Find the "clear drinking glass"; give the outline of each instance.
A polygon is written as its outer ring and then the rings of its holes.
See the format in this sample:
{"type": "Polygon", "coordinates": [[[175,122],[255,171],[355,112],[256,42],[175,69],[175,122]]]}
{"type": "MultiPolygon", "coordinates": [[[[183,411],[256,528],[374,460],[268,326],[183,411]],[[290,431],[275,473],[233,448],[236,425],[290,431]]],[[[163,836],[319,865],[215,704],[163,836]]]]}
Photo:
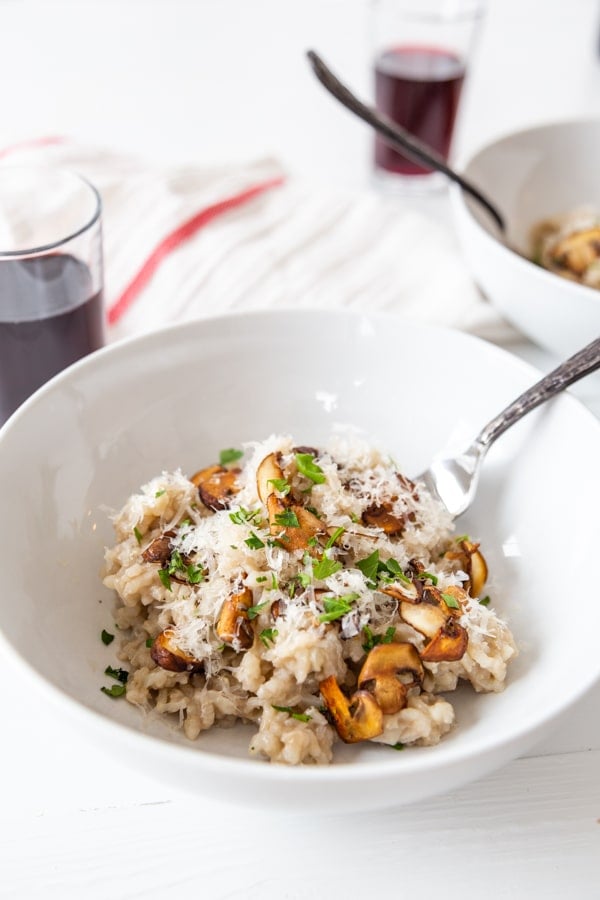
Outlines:
{"type": "Polygon", "coordinates": [[[105,343],[101,217],[101,202],[96,188],[72,172],[46,167],[1,166],[0,171],[0,426],[25,399],[54,374],[105,343]]]}
{"type": "MultiPolygon", "coordinates": [[[[376,108],[448,159],[459,102],[476,31],[483,11],[483,0],[371,0],[373,67],[376,108]]],[[[392,149],[380,136],[375,135],[374,166],[377,179],[400,189],[426,191],[437,188],[445,183],[444,178],[392,149]]]]}

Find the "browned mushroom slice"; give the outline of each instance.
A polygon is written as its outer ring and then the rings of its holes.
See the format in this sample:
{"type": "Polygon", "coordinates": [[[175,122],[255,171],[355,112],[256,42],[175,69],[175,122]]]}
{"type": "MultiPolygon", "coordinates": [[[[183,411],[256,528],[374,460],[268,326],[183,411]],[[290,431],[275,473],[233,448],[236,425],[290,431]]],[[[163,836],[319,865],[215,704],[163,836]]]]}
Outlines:
{"type": "Polygon", "coordinates": [[[556,266],[567,269],[576,276],[581,277],[585,272],[600,256],[600,227],[596,226],[571,233],[558,242],[551,250],[551,260],[556,266]]]}
{"type": "Polygon", "coordinates": [[[441,606],[425,602],[415,603],[404,601],[400,605],[400,614],[403,620],[417,631],[429,638],[433,638],[445,624],[448,618],[448,611],[443,610],[441,606]]]}
{"type": "Polygon", "coordinates": [[[377,645],[371,649],[360,672],[358,679],[359,690],[366,690],[372,693],[384,714],[393,714],[403,709],[406,704],[407,690],[411,687],[422,684],[424,670],[419,655],[415,647],[409,643],[392,643],[377,645]]]}
{"type": "Polygon", "coordinates": [[[410,603],[417,603],[420,599],[422,592],[417,584],[411,581],[409,582],[399,581],[392,584],[379,586],[378,590],[401,601],[406,601],[410,603]]]}
{"type": "Polygon", "coordinates": [[[231,499],[239,490],[237,478],[241,471],[238,467],[229,469],[219,465],[213,465],[195,473],[189,480],[198,488],[199,495],[203,504],[213,511],[228,509],[231,504],[231,499]]]}
{"type": "Polygon", "coordinates": [[[453,617],[460,617],[463,613],[463,606],[469,598],[469,594],[462,588],[456,585],[452,585],[445,588],[442,595],[448,595],[456,600],[458,605],[455,607],[444,600],[449,615],[453,617]]]}
{"type": "Polygon", "coordinates": [[[143,552],[142,557],[144,561],[149,562],[164,564],[170,559],[172,551],[171,539],[175,536],[175,532],[170,530],[161,535],[153,540],[143,552]]]}
{"type": "Polygon", "coordinates": [[[245,587],[240,591],[235,593],[228,597],[223,604],[216,630],[218,637],[226,644],[236,644],[243,649],[248,649],[253,645],[254,635],[252,626],[248,618],[248,608],[252,606],[253,597],[250,588],[245,587]]]}
{"type": "Polygon", "coordinates": [[[460,566],[469,577],[465,585],[466,590],[474,597],[478,597],[483,589],[488,575],[488,569],[486,561],[479,549],[479,543],[474,543],[465,538],[460,543],[460,549],[447,551],[444,555],[445,559],[458,562],[460,566]]]}
{"type": "Polygon", "coordinates": [[[319,452],[316,448],[309,446],[295,446],[292,452],[295,454],[306,454],[310,455],[314,457],[318,457],[319,452]]]}
{"type": "Polygon", "coordinates": [[[362,515],[362,521],[365,525],[382,529],[389,536],[397,536],[402,534],[405,526],[405,516],[395,516],[391,511],[393,505],[385,503],[381,505],[373,504],[364,511],[362,515]]]}
{"type": "Polygon", "coordinates": [[[298,550],[314,550],[309,541],[314,543],[313,539],[326,534],[326,528],[319,518],[303,507],[295,505],[287,506],[285,502],[273,493],[267,499],[267,508],[271,534],[277,537],[282,547],[291,552],[298,550]]]}
{"type": "Polygon", "coordinates": [[[169,628],[159,634],[154,640],[151,649],[151,656],[154,662],[163,669],[173,672],[200,672],[203,668],[203,663],[191,656],[183,652],[176,644],[174,640],[174,630],[169,628]]]}
{"type": "Polygon", "coordinates": [[[334,676],[330,676],[320,683],[319,687],[326,706],[332,718],[338,734],[345,743],[353,743],[370,739],[379,735],[383,732],[383,713],[373,696],[367,691],[357,691],[349,700],[342,692],[334,676]]]}
{"type": "Polygon", "coordinates": [[[276,453],[271,453],[262,460],[258,467],[256,472],[257,490],[258,495],[262,503],[266,504],[269,496],[274,493],[275,489],[272,482],[275,480],[283,479],[283,473],[276,453]]]}
{"type": "Polygon", "coordinates": [[[445,624],[433,638],[429,641],[421,652],[422,661],[429,662],[454,661],[460,660],[466,651],[468,644],[468,635],[465,629],[453,618],[449,618],[445,624]]]}
{"type": "Polygon", "coordinates": [[[466,570],[469,577],[469,590],[472,596],[476,597],[480,596],[488,576],[487,562],[479,550],[479,544],[475,544],[466,540],[461,543],[463,548],[468,555],[468,565],[466,570]]]}

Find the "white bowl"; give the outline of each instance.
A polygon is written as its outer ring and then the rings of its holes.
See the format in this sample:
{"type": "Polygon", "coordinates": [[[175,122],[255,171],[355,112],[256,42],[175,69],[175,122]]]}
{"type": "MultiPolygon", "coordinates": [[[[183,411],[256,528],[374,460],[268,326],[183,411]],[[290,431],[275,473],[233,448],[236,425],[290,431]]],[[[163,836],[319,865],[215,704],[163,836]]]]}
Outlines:
{"type": "Polygon", "coordinates": [[[503,694],[475,695],[470,689],[458,692],[456,729],[437,746],[396,752],[380,745],[338,746],[333,766],[288,768],[247,757],[250,728],[208,731],[192,744],[166,724],[144,717],[124,700],[109,699],[99,690],[107,664],[117,664],[113,646],[103,646],[99,632],[112,629],[112,597],[100,580],[104,546],[114,541],[105,507],[119,508],[133,491],[163,469],[193,470],[212,460],[219,449],[280,431],[311,445],[329,435],[334,423],[352,423],[384,443],[409,474],[421,471],[437,450],[465,440],[536,378],[536,371],[500,349],[462,333],[410,323],[397,317],[304,311],[231,316],[182,325],[102,350],[57,376],[18,411],[0,433],[3,534],[0,543],[0,567],[10,580],[0,599],[1,646],[17,667],[12,685],[29,705],[39,692],[94,742],[137,768],[194,791],[245,803],[301,810],[355,810],[402,804],[451,789],[481,776],[527,750],[599,676],[600,603],[588,586],[598,545],[600,423],[573,398],[563,395],[510,430],[490,452],[474,506],[457,527],[481,538],[490,565],[494,606],[509,620],[521,648],[503,694]]]}
{"type": "Polygon", "coordinates": [[[505,246],[494,223],[478,204],[453,184],[451,194],[461,244],[474,278],[484,293],[503,315],[533,341],[560,356],[568,356],[600,334],[600,291],[563,278],[530,262],[529,232],[533,225],[546,218],[567,213],[577,207],[588,206],[600,212],[600,178],[597,171],[600,154],[600,121],[567,121],[535,127],[508,135],[482,148],[462,168],[463,173],[497,204],[507,221],[507,242],[519,252],[505,246]]]}

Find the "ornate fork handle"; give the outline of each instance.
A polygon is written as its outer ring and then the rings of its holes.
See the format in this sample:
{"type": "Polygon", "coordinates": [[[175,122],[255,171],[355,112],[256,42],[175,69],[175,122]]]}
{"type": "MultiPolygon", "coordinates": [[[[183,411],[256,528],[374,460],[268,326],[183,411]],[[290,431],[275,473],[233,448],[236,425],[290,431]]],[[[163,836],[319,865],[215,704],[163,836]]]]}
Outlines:
{"type": "Polygon", "coordinates": [[[487,450],[496,439],[527,413],[584,376],[600,368],[600,338],[599,337],[568,359],[523,393],[482,429],[474,443],[487,450]]]}

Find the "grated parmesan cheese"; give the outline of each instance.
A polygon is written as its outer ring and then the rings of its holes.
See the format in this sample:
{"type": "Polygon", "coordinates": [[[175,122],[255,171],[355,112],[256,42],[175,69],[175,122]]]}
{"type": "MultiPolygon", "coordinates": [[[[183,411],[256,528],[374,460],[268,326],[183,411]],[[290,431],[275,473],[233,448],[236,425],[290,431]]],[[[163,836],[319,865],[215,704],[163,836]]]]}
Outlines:
{"type": "MultiPolygon", "coordinates": [[[[312,456],[314,468],[300,471],[296,444],[291,436],[272,435],[262,442],[246,442],[234,493],[226,496],[221,508],[207,507],[201,491],[180,471],[162,473],[142,487],[113,518],[118,543],[106,551],[105,585],[118,594],[123,635],[121,658],[133,666],[126,697],[138,706],[173,715],[191,740],[206,728],[239,720],[258,722],[259,732],[252,742],[254,751],[280,762],[329,762],[335,731],[321,713],[320,683],[332,675],[349,697],[355,689],[358,673],[366,657],[365,641],[410,642],[421,653],[427,639],[403,620],[397,592],[420,565],[441,591],[469,582],[458,561],[443,556],[454,542],[452,517],[424,488],[404,477],[388,454],[350,434],[341,432],[312,456]],[[258,494],[257,475],[262,462],[273,453],[281,472],[280,485],[271,489],[281,501],[279,519],[273,518],[258,494]],[[193,661],[178,674],[161,669],[150,643],[167,633],[176,658],[193,661]],[[300,524],[294,510],[310,512],[315,530],[295,548],[285,546],[300,524]],[[243,631],[233,637],[224,626],[226,605],[230,603],[236,624],[242,619],[243,631]],[[388,531],[381,523],[382,511],[392,519],[388,531]],[[164,559],[152,556],[162,544],[166,549],[164,559]],[[273,708],[291,709],[285,716],[273,708]]],[[[508,626],[492,610],[467,597],[458,620],[469,636],[467,650],[459,661],[425,663],[424,692],[412,687],[405,710],[385,717],[380,742],[436,743],[453,724],[453,707],[436,696],[441,690],[453,690],[460,678],[482,691],[502,689],[516,647],[508,626]]]]}

